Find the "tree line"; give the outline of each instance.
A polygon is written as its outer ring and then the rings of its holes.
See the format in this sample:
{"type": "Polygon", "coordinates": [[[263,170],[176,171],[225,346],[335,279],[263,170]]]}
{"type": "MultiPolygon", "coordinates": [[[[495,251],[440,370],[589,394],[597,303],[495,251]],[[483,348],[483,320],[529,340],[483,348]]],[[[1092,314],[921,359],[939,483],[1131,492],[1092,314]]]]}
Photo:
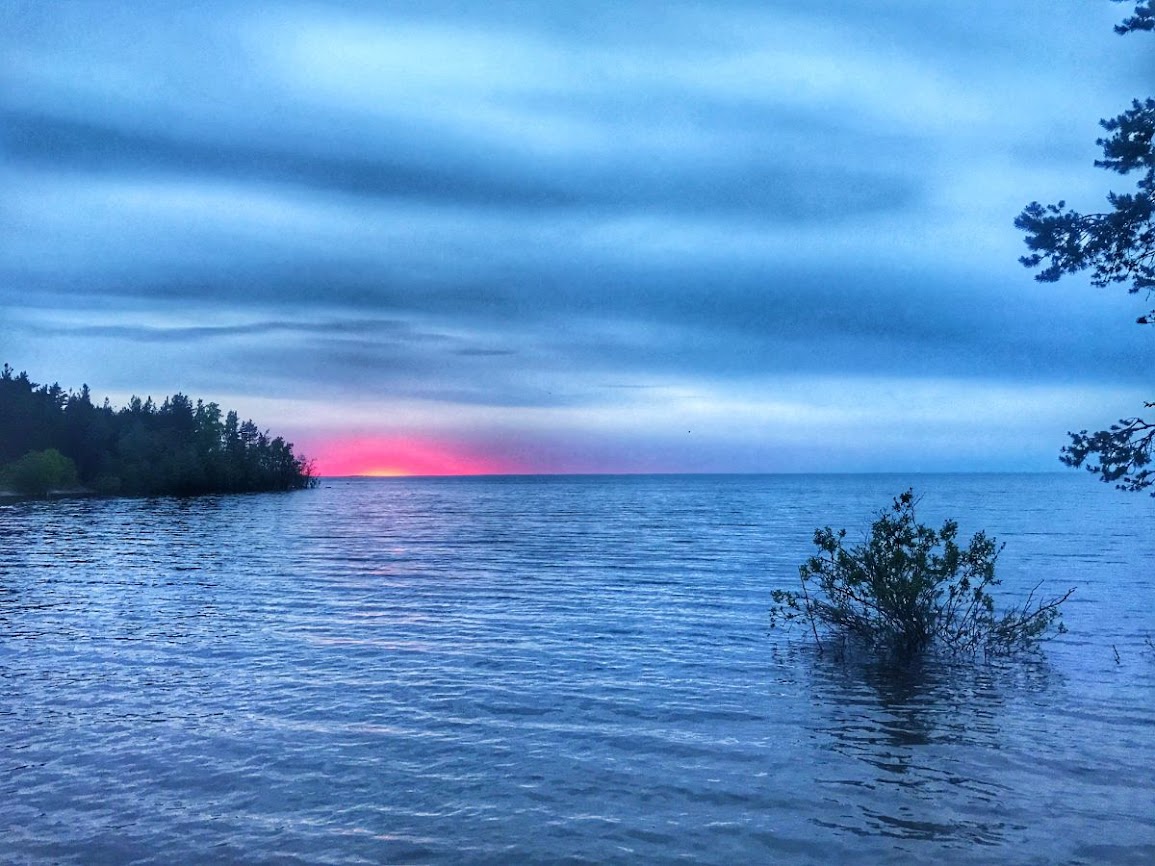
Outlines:
{"type": "Polygon", "coordinates": [[[0,485],[25,493],[43,493],[47,490],[79,486],[107,495],[180,495],[295,490],[313,486],[316,482],[309,461],[294,453],[292,444],[259,429],[251,420],[241,421],[235,411],[222,412],[220,405],[177,393],[159,403],[134,396],[125,407],[114,408],[107,399],[95,405],[86,384],[77,392],[63,390],[59,384],[39,385],[6,364],[0,371],[0,485]]]}

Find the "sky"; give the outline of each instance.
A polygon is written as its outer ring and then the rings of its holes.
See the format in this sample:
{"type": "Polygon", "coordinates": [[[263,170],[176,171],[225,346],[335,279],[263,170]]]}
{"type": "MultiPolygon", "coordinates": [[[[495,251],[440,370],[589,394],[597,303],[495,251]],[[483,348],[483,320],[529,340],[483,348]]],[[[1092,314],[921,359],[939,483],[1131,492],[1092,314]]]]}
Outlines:
{"type": "Polygon", "coordinates": [[[505,2],[60,2],[0,0],[0,360],[33,377],[113,399],[181,392],[219,403],[294,441],[324,475],[560,472],[874,472],[1054,470],[1066,430],[1097,429],[1150,400],[1152,344],[1133,319],[1151,306],[1121,289],[1093,289],[1083,277],[1043,286],[1016,261],[1026,250],[1012,219],[1032,199],[1094,210],[1127,181],[1094,168],[1098,123],[1155,90],[1152,37],[1111,32],[1130,8],[1103,0],[940,0],[505,2]]]}

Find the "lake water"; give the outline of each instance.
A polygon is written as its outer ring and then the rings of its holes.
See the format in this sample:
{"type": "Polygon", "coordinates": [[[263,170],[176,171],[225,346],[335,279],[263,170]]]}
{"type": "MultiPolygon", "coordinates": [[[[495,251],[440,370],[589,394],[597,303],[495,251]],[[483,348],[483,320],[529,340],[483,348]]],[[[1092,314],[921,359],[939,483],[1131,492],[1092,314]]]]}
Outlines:
{"type": "Polygon", "coordinates": [[[178,500],[85,500],[0,505],[0,861],[10,864],[247,863],[1032,863],[1155,863],[1155,647],[1155,499],[1121,493],[1074,472],[1031,476],[791,476],[333,480],[301,493],[178,500]],[[1079,587],[1064,616],[1070,633],[1049,644],[1044,658],[1003,665],[929,663],[905,670],[811,653],[804,635],[768,631],[769,591],[795,585],[815,527],[829,523],[865,531],[873,514],[911,483],[922,494],[921,519],[959,518],[964,536],[983,528],[1005,541],[999,595],[1013,599],[1043,579],[1045,591],[1079,587]]]}

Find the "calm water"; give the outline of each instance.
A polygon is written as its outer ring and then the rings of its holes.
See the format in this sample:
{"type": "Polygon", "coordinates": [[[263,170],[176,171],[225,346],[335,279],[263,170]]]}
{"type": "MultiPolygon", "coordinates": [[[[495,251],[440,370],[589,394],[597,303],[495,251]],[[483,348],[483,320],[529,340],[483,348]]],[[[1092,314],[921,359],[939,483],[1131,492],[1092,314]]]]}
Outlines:
{"type": "Polygon", "coordinates": [[[299,494],[185,500],[78,501],[0,506],[0,862],[9,863],[1122,863],[1155,863],[1155,648],[1155,502],[1071,473],[1043,476],[558,478],[335,481],[299,494]],[[858,527],[911,482],[924,494],[923,519],[957,516],[965,534],[984,528],[1008,543],[1000,563],[1007,597],[1044,580],[1049,588],[1080,587],[1065,616],[1070,634],[1049,645],[1045,660],[1006,666],[930,664],[904,671],[813,656],[804,640],[767,632],[769,592],[793,584],[817,524],[858,527]]]}

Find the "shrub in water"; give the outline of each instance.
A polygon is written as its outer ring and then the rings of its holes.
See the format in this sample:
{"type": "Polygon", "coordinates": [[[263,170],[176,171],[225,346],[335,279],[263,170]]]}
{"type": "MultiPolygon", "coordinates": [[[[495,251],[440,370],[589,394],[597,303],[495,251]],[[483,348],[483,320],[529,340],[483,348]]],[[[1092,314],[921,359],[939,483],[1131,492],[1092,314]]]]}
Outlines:
{"type": "Polygon", "coordinates": [[[1022,605],[997,613],[989,590],[1000,583],[995,577],[995,565],[1001,546],[981,532],[973,536],[966,548],[959,547],[957,522],[947,520],[938,531],[916,522],[914,492],[907,490],[876,518],[869,536],[860,546],[845,546],[846,530],[817,529],[813,541],[820,551],[800,567],[801,591],[774,590],[771,626],[801,621],[808,624],[820,651],[823,635],[860,642],[873,649],[905,656],[935,649],[964,654],[1004,654],[1032,648],[1053,633],[1065,631],[1058,610],[1074,590],[1047,601],[1035,602],[1033,590],[1022,605]]]}

